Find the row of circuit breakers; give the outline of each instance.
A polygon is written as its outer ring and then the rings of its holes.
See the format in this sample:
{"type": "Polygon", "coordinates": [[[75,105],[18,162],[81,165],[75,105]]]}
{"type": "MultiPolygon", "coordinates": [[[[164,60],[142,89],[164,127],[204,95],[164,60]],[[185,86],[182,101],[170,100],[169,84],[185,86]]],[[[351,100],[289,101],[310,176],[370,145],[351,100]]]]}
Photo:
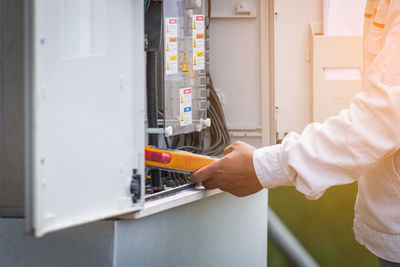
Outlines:
{"type": "MultiPolygon", "coordinates": [[[[188,134],[200,132],[211,125],[211,120],[207,117],[208,99],[208,31],[207,27],[208,17],[206,13],[207,8],[205,0],[172,0],[156,1],[145,1],[145,33],[146,69],[147,133],[147,145],[156,147],[170,149],[180,149],[170,143],[177,143],[188,134]]],[[[168,171],[157,168],[148,170],[146,182],[146,199],[161,192],[179,188],[183,189],[191,185],[189,174],[168,171]]]]}

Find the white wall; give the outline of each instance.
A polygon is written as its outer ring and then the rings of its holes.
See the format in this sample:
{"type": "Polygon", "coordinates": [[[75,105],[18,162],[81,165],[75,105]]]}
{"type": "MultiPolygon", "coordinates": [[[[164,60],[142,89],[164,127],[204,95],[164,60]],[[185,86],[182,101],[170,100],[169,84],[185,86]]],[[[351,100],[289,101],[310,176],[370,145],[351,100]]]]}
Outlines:
{"type": "Polygon", "coordinates": [[[322,0],[304,0],[300,1],[292,0],[275,0],[274,4],[275,6],[275,98],[276,104],[279,108],[277,115],[277,129],[281,138],[284,132],[288,132],[292,131],[301,132],[305,126],[309,123],[310,113],[310,76],[309,47],[309,24],[313,21],[322,21],[322,0]]]}
{"type": "Polygon", "coordinates": [[[232,137],[232,141],[240,139],[256,147],[262,146],[262,127],[265,127],[264,132],[268,132],[268,126],[265,126],[265,118],[269,118],[264,110],[267,109],[264,105],[262,99],[263,94],[267,89],[263,82],[263,64],[267,60],[263,58],[263,54],[267,52],[267,47],[262,47],[262,32],[264,29],[263,20],[265,15],[259,7],[266,6],[267,0],[246,0],[248,7],[255,10],[255,16],[250,17],[240,16],[234,12],[236,4],[241,1],[233,0],[213,0],[211,2],[210,47],[210,70],[214,85],[216,89],[220,94],[228,128],[231,130],[232,137]]]}

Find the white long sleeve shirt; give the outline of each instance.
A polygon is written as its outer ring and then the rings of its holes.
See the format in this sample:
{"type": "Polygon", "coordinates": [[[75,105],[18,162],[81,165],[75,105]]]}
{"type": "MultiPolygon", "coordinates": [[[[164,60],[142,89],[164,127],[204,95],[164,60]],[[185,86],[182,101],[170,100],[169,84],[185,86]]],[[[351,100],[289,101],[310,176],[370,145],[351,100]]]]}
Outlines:
{"type": "Polygon", "coordinates": [[[281,144],[256,150],[253,156],[253,162],[256,173],[262,185],[268,189],[284,185],[292,185],[310,199],[317,199],[331,186],[350,183],[358,180],[358,194],[355,207],[354,229],[356,240],[380,258],[394,262],[400,262],[400,97],[400,0],[369,0],[367,4],[364,27],[364,59],[362,91],[353,98],[349,107],[336,116],[330,117],[323,123],[312,123],[305,128],[301,135],[290,133],[281,144]]]}

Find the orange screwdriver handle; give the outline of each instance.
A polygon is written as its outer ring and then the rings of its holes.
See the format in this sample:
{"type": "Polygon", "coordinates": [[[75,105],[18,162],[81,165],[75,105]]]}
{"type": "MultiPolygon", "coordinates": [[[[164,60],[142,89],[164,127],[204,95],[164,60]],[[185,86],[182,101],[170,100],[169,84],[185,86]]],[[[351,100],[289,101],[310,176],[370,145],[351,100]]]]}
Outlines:
{"type": "Polygon", "coordinates": [[[202,155],[194,154],[189,152],[172,150],[160,149],[148,145],[145,149],[145,160],[146,168],[157,168],[183,172],[192,173],[218,160],[219,159],[202,155]]]}

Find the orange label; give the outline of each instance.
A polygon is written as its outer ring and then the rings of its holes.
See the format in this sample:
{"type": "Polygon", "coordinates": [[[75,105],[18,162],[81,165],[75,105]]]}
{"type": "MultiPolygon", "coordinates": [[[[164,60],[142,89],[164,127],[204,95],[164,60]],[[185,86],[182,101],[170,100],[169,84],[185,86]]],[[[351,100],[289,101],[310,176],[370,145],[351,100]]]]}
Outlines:
{"type": "Polygon", "coordinates": [[[204,34],[197,34],[196,37],[198,39],[204,39],[204,34]]]}
{"type": "Polygon", "coordinates": [[[169,38],[169,41],[172,42],[177,42],[177,37],[173,37],[169,38]]]}

